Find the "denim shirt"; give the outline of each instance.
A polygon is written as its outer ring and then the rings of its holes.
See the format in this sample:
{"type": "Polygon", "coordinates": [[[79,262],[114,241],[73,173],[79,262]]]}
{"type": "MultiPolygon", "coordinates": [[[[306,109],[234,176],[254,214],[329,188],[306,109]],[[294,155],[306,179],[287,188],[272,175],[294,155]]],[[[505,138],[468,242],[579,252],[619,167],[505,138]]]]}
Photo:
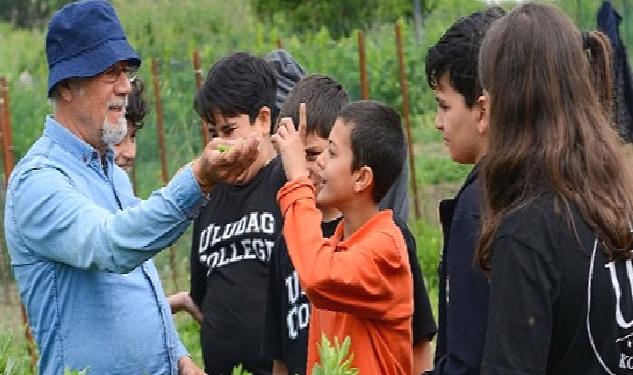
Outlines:
{"type": "Polygon", "coordinates": [[[177,374],[177,360],[187,353],[178,337],[156,268],[150,258],[178,239],[205,200],[189,166],[185,168],[165,187],[155,192],[145,202],[135,198],[127,174],[113,163],[113,150],[106,151],[104,167],[97,151],[48,116],[43,134],[34,144],[12,173],[7,190],[5,217],[5,232],[12,266],[40,353],[40,374],[62,374],[64,368],[81,369],[88,367],[90,375],[107,374],[177,374]]]}

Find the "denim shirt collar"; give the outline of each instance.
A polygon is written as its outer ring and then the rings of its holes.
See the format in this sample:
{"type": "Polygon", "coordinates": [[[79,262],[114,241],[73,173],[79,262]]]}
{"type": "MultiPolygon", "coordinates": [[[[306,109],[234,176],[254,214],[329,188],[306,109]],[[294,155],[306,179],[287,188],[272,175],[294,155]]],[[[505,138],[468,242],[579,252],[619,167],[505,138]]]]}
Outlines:
{"type": "MultiPolygon", "coordinates": [[[[99,153],[95,148],[78,137],[61,124],[52,116],[47,115],[44,131],[44,135],[56,143],[63,147],[63,149],[73,156],[87,165],[96,162],[100,164],[99,153]]],[[[114,159],[114,153],[111,147],[108,147],[106,151],[106,159],[110,165],[114,159]]]]}

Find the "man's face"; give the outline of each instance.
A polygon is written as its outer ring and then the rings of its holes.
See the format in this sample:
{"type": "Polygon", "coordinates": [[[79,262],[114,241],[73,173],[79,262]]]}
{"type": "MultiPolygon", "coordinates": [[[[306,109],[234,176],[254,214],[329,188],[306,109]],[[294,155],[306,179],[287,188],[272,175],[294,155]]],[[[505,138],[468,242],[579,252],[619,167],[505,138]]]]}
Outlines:
{"type": "Polygon", "coordinates": [[[131,92],[130,82],[124,71],[130,68],[127,62],[123,61],[116,64],[109,68],[104,72],[96,76],[84,79],[70,86],[72,100],[70,104],[72,112],[81,125],[81,136],[96,149],[104,150],[108,146],[103,138],[103,129],[106,122],[116,127],[125,127],[127,122],[124,120],[127,95],[131,92]]]}
{"type": "Polygon", "coordinates": [[[354,184],[357,178],[359,171],[352,171],[352,167],[353,155],[351,145],[351,134],[352,126],[346,124],[338,117],[330,133],[327,150],[316,160],[321,170],[319,174],[320,178],[320,184],[318,188],[317,200],[319,205],[334,208],[341,210],[344,205],[354,196],[354,184]]]}
{"type": "Polygon", "coordinates": [[[436,114],[436,128],[443,134],[444,144],[447,147],[451,157],[454,161],[464,164],[473,164],[477,162],[485,151],[485,131],[483,115],[484,111],[479,101],[475,102],[472,108],[467,107],[464,96],[457,92],[450,83],[448,74],[444,74],[439,81],[437,87],[434,92],[438,107],[436,114]]]}
{"type": "Polygon", "coordinates": [[[133,166],[135,160],[136,154],[136,128],[132,122],[127,121],[127,133],[124,139],[119,143],[113,146],[115,154],[115,160],[116,164],[128,172],[130,171],[133,166]]]}

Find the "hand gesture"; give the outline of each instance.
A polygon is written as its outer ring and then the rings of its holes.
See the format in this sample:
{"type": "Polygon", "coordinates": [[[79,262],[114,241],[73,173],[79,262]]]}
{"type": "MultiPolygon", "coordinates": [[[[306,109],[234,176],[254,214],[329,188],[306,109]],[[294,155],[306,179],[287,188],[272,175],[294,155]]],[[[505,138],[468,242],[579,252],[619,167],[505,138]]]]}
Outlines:
{"type": "Polygon", "coordinates": [[[259,150],[259,140],[252,135],[248,139],[228,140],[215,138],[207,144],[201,155],[193,162],[192,166],[193,172],[202,190],[207,193],[211,191],[216,184],[220,182],[232,183],[239,183],[245,176],[252,163],[256,160],[259,150]]]}
{"type": "Polygon", "coordinates": [[[301,177],[308,176],[308,172],[305,160],[305,142],[307,123],[306,104],[301,102],[299,110],[299,126],[297,131],[290,117],[285,117],[280,120],[277,132],[271,137],[274,147],[281,156],[286,176],[289,181],[301,177]]]}

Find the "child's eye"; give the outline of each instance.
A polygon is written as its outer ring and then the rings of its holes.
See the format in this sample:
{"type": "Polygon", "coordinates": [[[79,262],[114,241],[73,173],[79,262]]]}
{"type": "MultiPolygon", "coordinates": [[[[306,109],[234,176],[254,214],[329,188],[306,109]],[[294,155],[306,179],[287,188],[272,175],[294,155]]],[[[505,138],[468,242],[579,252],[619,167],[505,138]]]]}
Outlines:
{"type": "Polygon", "coordinates": [[[224,126],[221,130],[221,133],[225,135],[230,135],[235,129],[235,127],[229,126],[225,127],[224,126]]]}
{"type": "Polygon", "coordinates": [[[449,108],[450,107],[444,104],[438,103],[439,108],[444,111],[447,111],[449,108]]]}
{"type": "Polygon", "coordinates": [[[316,161],[316,160],[321,153],[322,152],[308,151],[306,153],[306,157],[305,157],[307,161],[312,161],[310,162],[316,161]]]}

